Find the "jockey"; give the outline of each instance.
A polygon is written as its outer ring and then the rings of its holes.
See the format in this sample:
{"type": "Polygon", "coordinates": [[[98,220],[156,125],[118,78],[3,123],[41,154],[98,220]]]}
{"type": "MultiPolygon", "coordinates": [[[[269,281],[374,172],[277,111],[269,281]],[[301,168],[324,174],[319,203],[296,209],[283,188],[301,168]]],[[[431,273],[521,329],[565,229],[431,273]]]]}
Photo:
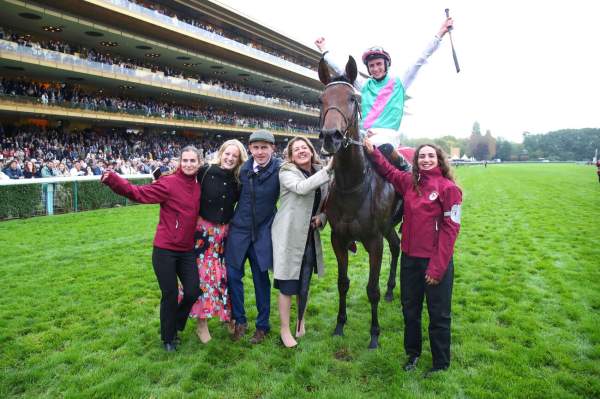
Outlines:
{"type": "MultiPolygon", "coordinates": [[[[370,78],[364,79],[359,76],[354,83],[355,88],[361,92],[361,106],[362,110],[361,133],[368,136],[373,144],[398,168],[405,170],[409,167],[396,150],[400,144],[400,134],[399,129],[403,114],[405,92],[412,83],[420,68],[437,49],[443,37],[453,25],[453,21],[450,17],[445,20],[437,34],[411,68],[408,68],[401,78],[389,75],[388,70],[392,62],[391,56],[381,47],[372,47],[363,52],[362,61],[368,69],[370,78]]],[[[315,44],[322,53],[323,58],[327,63],[338,75],[342,75],[344,71],[327,50],[325,38],[321,37],[315,40],[315,44]]]]}

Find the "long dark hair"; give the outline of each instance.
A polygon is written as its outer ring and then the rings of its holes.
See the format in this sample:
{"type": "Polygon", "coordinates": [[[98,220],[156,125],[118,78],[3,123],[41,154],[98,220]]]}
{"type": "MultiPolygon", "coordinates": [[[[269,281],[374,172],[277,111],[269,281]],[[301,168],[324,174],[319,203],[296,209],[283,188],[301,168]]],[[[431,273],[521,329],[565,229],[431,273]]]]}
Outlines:
{"type": "Polygon", "coordinates": [[[418,187],[419,175],[419,169],[418,165],[419,153],[422,148],[428,146],[434,149],[436,153],[438,163],[438,167],[440,168],[442,176],[454,182],[455,182],[454,174],[447,156],[443,149],[438,146],[434,144],[426,143],[418,146],[414,154],[412,164],[412,175],[413,187],[420,195],[420,191],[418,187]]]}
{"type": "Polygon", "coordinates": [[[27,165],[30,164],[31,164],[31,173],[34,174],[38,171],[37,170],[36,165],[31,161],[29,160],[25,162],[24,166],[24,170],[29,172],[29,170],[27,170],[27,165]]]}

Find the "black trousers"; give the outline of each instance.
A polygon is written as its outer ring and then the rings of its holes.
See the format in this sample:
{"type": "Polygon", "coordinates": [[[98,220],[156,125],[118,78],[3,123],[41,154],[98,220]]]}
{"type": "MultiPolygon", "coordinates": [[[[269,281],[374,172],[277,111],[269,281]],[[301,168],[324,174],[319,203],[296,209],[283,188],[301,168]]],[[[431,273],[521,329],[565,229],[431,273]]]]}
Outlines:
{"type": "Polygon", "coordinates": [[[433,363],[433,367],[440,368],[448,367],[450,363],[451,321],[451,304],[453,281],[453,262],[451,258],[446,272],[441,282],[437,285],[428,285],[425,280],[425,273],[429,262],[427,258],[412,257],[402,253],[400,278],[401,284],[401,302],[405,325],[404,340],[405,351],[408,356],[421,356],[422,340],[421,318],[424,296],[426,299],[430,322],[429,327],[429,337],[433,363]]]}
{"type": "Polygon", "coordinates": [[[200,295],[199,277],[195,260],[195,255],[193,251],[181,252],[154,247],[152,257],[153,266],[162,295],[160,309],[161,340],[166,343],[173,341],[177,331],[182,331],[185,327],[191,308],[200,295]],[[182,301],[178,304],[178,287],[177,280],[178,276],[182,284],[184,293],[182,301]]]}

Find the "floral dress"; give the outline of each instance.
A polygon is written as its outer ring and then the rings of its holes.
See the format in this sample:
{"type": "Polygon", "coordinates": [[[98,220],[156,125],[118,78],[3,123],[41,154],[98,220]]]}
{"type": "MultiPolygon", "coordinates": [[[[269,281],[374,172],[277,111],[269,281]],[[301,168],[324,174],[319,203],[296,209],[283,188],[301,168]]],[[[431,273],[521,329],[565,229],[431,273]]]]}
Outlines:
{"type": "Polygon", "coordinates": [[[193,306],[190,313],[190,317],[195,318],[204,318],[219,317],[221,321],[229,321],[231,313],[231,306],[228,293],[226,269],[224,261],[224,246],[229,227],[228,224],[221,225],[199,218],[196,229],[195,238],[195,243],[196,263],[198,268],[200,284],[201,295],[193,306]]]}
{"type": "MultiPolygon", "coordinates": [[[[222,321],[229,321],[231,314],[231,306],[228,293],[226,268],[224,258],[225,239],[229,229],[229,224],[221,225],[199,218],[196,228],[195,241],[196,264],[198,269],[201,294],[190,311],[190,318],[196,318],[203,319],[217,317],[222,321]]],[[[183,299],[183,288],[179,283],[179,300],[183,299]]]]}

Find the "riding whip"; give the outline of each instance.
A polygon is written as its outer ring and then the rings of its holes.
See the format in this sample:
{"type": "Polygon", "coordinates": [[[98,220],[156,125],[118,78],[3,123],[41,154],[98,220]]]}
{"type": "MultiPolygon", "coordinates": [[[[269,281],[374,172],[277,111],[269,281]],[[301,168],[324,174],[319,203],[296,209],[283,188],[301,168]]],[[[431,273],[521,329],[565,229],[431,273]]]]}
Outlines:
{"type": "MultiPolygon", "coordinates": [[[[449,28],[448,26],[448,37],[449,35],[452,50],[452,54],[456,70],[457,73],[460,73],[460,69],[455,49],[453,43],[451,32],[453,28],[451,25],[449,28]]],[[[445,11],[446,17],[449,18],[449,8],[446,8],[445,11]]]]}

